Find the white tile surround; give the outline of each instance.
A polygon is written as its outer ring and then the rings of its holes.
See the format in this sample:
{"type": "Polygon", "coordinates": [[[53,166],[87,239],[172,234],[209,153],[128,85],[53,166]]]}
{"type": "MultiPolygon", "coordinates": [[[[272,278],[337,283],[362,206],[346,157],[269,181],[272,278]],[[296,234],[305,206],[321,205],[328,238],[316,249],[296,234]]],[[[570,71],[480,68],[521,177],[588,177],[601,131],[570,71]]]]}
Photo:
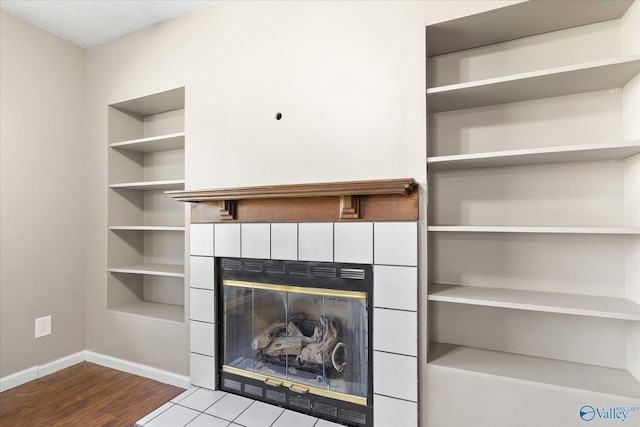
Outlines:
{"type": "MultiPolygon", "coordinates": [[[[214,257],[233,257],[309,261],[374,264],[374,290],[373,294],[374,316],[373,338],[374,356],[374,426],[379,427],[403,426],[408,427],[418,426],[418,234],[418,222],[341,222],[337,223],[234,224],[192,224],[190,228],[191,256],[190,268],[191,358],[191,382],[194,386],[215,390],[215,370],[214,257]]],[[[251,413],[231,419],[231,415],[221,418],[236,425],[293,426],[308,425],[318,427],[326,425],[309,416],[308,423],[293,422],[287,425],[286,420],[299,414],[249,399],[229,395],[250,402],[255,412],[260,408],[260,423],[254,423],[251,413]],[[267,422],[277,411],[278,416],[271,425],[267,422]]],[[[204,411],[188,421],[195,420],[191,425],[229,425],[204,417],[216,414],[204,411]],[[208,419],[212,424],[199,424],[208,419]]],[[[178,408],[166,408],[167,416],[185,412],[180,404],[178,408]]],[[[144,426],[164,425],[150,422],[144,426]]],[[[187,406],[190,411],[198,410],[187,406]]]]}

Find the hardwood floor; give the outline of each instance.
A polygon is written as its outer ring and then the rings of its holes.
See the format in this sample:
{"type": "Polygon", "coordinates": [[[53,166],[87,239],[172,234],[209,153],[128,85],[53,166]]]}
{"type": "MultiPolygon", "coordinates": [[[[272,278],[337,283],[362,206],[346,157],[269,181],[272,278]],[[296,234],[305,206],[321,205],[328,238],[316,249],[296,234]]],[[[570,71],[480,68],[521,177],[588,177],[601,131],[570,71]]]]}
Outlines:
{"type": "Polygon", "coordinates": [[[70,426],[133,426],[135,422],[155,409],[182,393],[184,389],[87,362],[81,363],[6,391],[0,394],[0,426],[5,427],[27,426],[32,427],[70,426]]]}

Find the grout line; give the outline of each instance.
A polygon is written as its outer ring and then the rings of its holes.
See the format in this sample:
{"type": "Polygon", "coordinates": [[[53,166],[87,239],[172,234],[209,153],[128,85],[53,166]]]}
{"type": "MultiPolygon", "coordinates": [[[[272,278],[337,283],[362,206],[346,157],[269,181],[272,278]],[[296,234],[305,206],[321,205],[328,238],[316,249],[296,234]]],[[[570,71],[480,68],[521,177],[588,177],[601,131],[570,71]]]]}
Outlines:
{"type": "Polygon", "coordinates": [[[333,251],[332,256],[332,261],[330,262],[336,262],[335,259],[335,254],[336,250],[335,249],[336,241],[335,222],[333,222],[332,224],[331,222],[332,230],[332,237],[333,243],[332,247],[333,251]]]}
{"type": "Polygon", "coordinates": [[[419,267],[417,265],[413,265],[391,264],[387,264],[381,263],[375,264],[375,263],[372,265],[377,266],[396,267],[417,268],[416,269],[419,267]]]}
{"type": "Polygon", "coordinates": [[[156,414],[151,418],[147,420],[146,420],[144,424],[142,424],[143,427],[147,425],[153,420],[174,406],[175,406],[175,404],[171,402],[167,402],[148,414],[144,416],[141,420],[148,417],[158,411],[162,408],[168,405],[170,405],[165,409],[161,411],[156,414]]]}
{"type": "Polygon", "coordinates": [[[270,424],[270,427],[271,427],[276,424],[276,423],[283,415],[286,411],[288,409],[285,409],[285,410],[281,412],[279,416],[276,418],[272,424],[270,424]]]}
{"type": "Polygon", "coordinates": [[[374,309],[379,309],[384,310],[395,311],[411,313],[418,313],[418,311],[416,310],[403,309],[387,307],[379,306],[375,306],[374,304],[374,309]]]}
{"type": "MultiPolygon", "coordinates": [[[[375,263],[376,259],[376,222],[372,222],[372,261],[371,259],[372,271],[374,266],[377,264],[375,263]]],[[[374,276],[374,281],[375,279],[375,274],[374,276]]],[[[372,299],[373,301],[373,297],[372,295],[372,299]]],[[[373,290],[372,293],[373,295],[373,290]]]]}
{"type": "Polygon", "coordinates": [[[190,396],[197,391],[200,390],[200,387],[193,387],[191,388],[184,391],[186,392],[181,393],[181,394],[170,401],[172,403],[176,403],[176,404],[190,396]],[[174,402],[174,400],[180,396],[184,396],[179,400],[174,402]],[[188,394],[186,393],[189,392],[188,394]]]}
{"type": "Polygon", "coordinates": [[[272,231],[271,223],[268,223],[268,255],[267,259],[272,259],[271,241],[271,237],[272,231]]]}
{"type": "Polygon", "coordinates": [[[396,355],[406,357],[415,358],[413,359],[418,359],[418,356],[411,355],[407,354],[393,352],[382,350],[380,350],[374,349],[374,352],[385,353],[385,354],[396,355]]]}
{"type": "Polygon", "coordinates": [[[296,261],[300,261],[300,223],[298,222],[296,222],[296,261]]]}
{"type": "Polygon", "coordinates": [[[218,255],[217,250],[216,240],[217,230],[216,230],[218,223],[216,223],[212,225],[214,230],[213,233],[213,251],[214,257],[218,257],[221,255],[218,255]]]}
{"type": "MultiPolygon", "coordinates": [[[[235,421],[236,420],[244,413],[255,403],[257,402],[256,400],[252,399],[250,400],[253,400],[251,404],[248,406],[242,411],[230,422],[235,423],[235,421]]],[[[240,424],[238,423],[236,423],[236,424],[240,424]]],[[[240,396],[243,397],[245,396],[240,396]]],[[[251,398],[246,398],[249,399],[251,398]]],[[[242,425],[241,423],[240,425],[242,425]]]]}
{"type": "Polygon", "coordinates": [[[417,405],[419,403],[416,401],[414,401],[398,397],[391,396],[383,394],[378,393],[374,393],[374,396],[377,395],[379,396],[388,398],[402,401],[410,403],[413,403],[417,405]]]}

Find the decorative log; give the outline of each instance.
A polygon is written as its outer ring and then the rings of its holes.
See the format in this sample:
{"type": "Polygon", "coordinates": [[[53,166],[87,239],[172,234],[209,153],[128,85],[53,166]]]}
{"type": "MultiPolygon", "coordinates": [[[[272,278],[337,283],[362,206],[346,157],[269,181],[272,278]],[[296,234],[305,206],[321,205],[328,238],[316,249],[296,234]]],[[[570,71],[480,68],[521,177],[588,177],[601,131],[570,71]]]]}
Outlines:
{"type": "Polygon", "coordinates": [[[286,328],[286,324],[283,322],[274,322],[262,332],[262,333],[255,337],[251,344],[252,350],[259,350],[269,346],[273,339],[277,334],[278,329],[284,330],[286,328]]]}
{"type": "Polygon", "coordinates": [[[287,328],[287,332],[289,336],[293,337],[297,337],[301,339],[303,343],[307,344],[310,343],[318,343],[321,339],[321,327],[315,327],[313,336],[309,337],[305,336],[300,330],[293,322],[289,322],[287,328]]]}
{"type": "Polygon", "coordinates": [[[268,347],[262,349],[263,354],[270,357],[277,357],[281,356],[292,355],[296,356],[300,355],[303,346],[302,339],[296,337],[274,337],[268,347]]]}
{"type": "Polygon", "coordinates": [[[326,330],[326,332],[321,342],[315,343],[311,343],[304,347],[297,359],[300,363],[323,365],[321,364],[332,364],[331,355],[334,347],[337,341],[337,329],[334,322],[330,319],[322,317],[321,321],[326,330]]]}

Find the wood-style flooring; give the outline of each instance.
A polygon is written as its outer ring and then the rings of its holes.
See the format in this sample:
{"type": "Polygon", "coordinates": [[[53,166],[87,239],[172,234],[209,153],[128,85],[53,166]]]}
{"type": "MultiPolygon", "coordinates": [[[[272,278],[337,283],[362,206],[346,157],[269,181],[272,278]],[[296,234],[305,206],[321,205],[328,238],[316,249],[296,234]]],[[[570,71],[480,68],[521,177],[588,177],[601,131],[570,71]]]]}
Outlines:
{"type": "Polygon", "coordinates": [[[84,362],[0,393],[0,427],[18,427],[22,426],[37,427],[66,426],[134,426],[135,422],[181,393],[184,389],[87,362],[84,362]]]}

